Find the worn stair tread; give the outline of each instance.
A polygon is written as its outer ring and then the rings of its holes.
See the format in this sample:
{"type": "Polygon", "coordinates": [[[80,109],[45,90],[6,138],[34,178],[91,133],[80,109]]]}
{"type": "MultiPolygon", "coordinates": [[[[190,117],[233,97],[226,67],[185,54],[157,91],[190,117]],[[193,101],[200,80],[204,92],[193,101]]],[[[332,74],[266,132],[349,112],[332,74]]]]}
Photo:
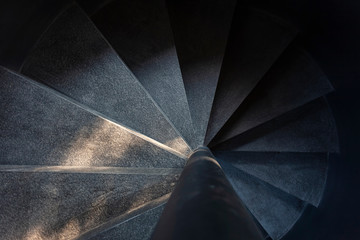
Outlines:
{"type": "Polygon", "coordinates": [[[242,201],[273,240],[278,240],[288,232],[296,222],[302,214],[306,204],[302,201],[293,196],[273,187],[267,183],[248,174],[232,166],[231,164],[224,162],[227,159],[220,159],[220,163],[226,175],[242,201]]]}
{"type": "Polygon", "coordinates": [[[235,16],[227,47],[215,96],[207,131],[205,144],[212,139],[241,104],[256,85],[286,48],[295,37],[297,32],[294,28],[280,19],[266,13],[239,5],[237,10],[235,16]]]}
{"type": "Polygon", "coordinates": [[[245,152],[227,152],[214,152],[215,156],[225,160],[230,163],[235,167],[272,185],[292,195],[317,207],[320,203],[326,183],[328,163],[328,155],[325,153],[277,153],[245,152]]]}
{"type": "Polygon", "coordinates": [[[178,178],[178,175],[158,176],[136,175],[80,174],[56,173],[43,173],[0,172],[0,179],[0,210],[1,214],[0,223],[0,233],[3,239],[72,239],[108,220],[171,192],[178,178]]]}
{"type": "Polygon", "coordinates": [[[293,45],[281,56],[264,77],[240,106],[214,139],[214,143],[222,142],[242,133],[263,123],[301,106],[332,91],[333,87],[319,67],[314,61],[311,56],[298,46],[293,45]]]}
{"type": "Polygon", "coordinates": [[[143,240],[151,239],[151,235],[161,215],[165,205],[164,204],[157,207],[149,210],[127,221],[117,225],[110,229],[88,239],[93,239],[110,240],[122,238],[120,239],[143,240]]]}
{"type": "Polygon", "coordinates": [[[77,238],[78,240],[93,239],[115,239],[114,235],[123,236],[122,239],[133,239],[129,236],[126,236],[127,233],[132,233],[132,235],[136,235],[138,237],[142,236],[146,240],[150,235],[154,226],[157,222],[163,209],[171,194],[171,192],[156,199],[149,201],[142,205],[132,209],[114,218],[109,220],[90,230],[86,232],[77,238]],[[147,221],[150,218],[156,217],[156,220],[152,219],[152,220],[148,222],[144,222],[143,220],[147,221]],[[120,231],[126,231],[125,233],[117,233],[120,231]],[[138,222],[143,223],[143,225],[139,225],[138,222]],[[129,228],[129,224],[134,226],[129,228]],[[132,231],[128,231],[130,228],[132,231]],[[137,234],[138,231],[141,234],[137,234]]]}
{"type": "Polygon", "coordinates": [[[230,30],[233,12],[236,4],[236,0],[223,1],[221,0],[206,0],[196,1],[188,0],[184,1],[174,0],[169,0],[167,4],[175,41],[178,56],[184,83],[190,110],[195,130],[198,138],[196,143],[203,145],[214,96],[217,84],[227,40],[228,33],[230,30]]]}
{"type": "Polygon", "coordinates": [[[191,144],[194,149],[198,146],[194,143],[192,144],[194,130],[192,124],[189,108],[173,38],[169,19],[166,6],[164,0],[149,1],[147,0],[128,0],[126,1],[115,1],[111,3],[92,16],[93,21],[122,59],[149,93],[183,137],[191,144]]]}
{"type": "Polygon", "coordinates": [[[101,166],[136,167],[161,167],[165,168],[182,167],[185,163],[185,157],[168,151],[172,150],[150,139],[144,138],[122,126],[101,117],[90,112],[53,90],[41,84],[0,67],[0,117],[0,164],[19,165],[46,165],[101,166]]]}
{"type": "Polygon", "coordinates": [[[59,15],[39,40],[23,65],[22,72],[34,79],[44,83],[52,87],[76,100],[109,117],[116,120],[122,124],[162,143],[186,154],[189,150],[187,145],[136,78],[107,42],[82,10],[76,5],[72,5],[59,15]]]}
{"type": "Polygon", "coordinates": [[[339,152],[339,146],[336,126],[328,105],[325,99],[320,98],[290,112],[272,120],[267,123],[248,131],[218,145],[213,147],[213,149],[220,150],[243,151],[266,152],[339,152]]]}
{"type": "Polygon", "coordinates": [[[41,172],[50,173],[69,173],[100,174],[114,174],[121,175],[119,174],[128,175],[162,175],[181,174],[183,168],[152,168],[130,167],[99,167],[77,166],[60,166],[38,165],[0,165],[0,172],[30,172],[37,173],[41,172]]]}

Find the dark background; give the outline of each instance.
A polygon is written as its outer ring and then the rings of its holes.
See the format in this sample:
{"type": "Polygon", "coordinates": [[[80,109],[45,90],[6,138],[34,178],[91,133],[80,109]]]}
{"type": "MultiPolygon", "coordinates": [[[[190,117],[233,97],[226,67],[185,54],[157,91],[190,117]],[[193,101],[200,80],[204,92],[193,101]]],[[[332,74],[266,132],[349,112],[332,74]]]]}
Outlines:
{"type": "MultiPolygon", "coordinates": [[[[340,142],[341,154],[334,154],[330,156],[330,164],[327,188],[326,187],[324,198],[319,208],[308,207],[300,220],[284,239],[298,239],[345,240],[360,239],[360,160],[357,156],[360,149],[359,132],[360,119],[359,104],[360,86],[359,82],[360,76],[360,0],[256,0],[238,1],[245,5],[254,6],[280,16],[294,24],[301,32],[299,39],[317,61],[334,85],[336,91],[329,95],[328,99],[337,123],[340,142]]],[[[28,52],[51,21],[70,1],[50,0],[1,0],[0,15],[0,64],[14,70],[18,70],[28,52]]],[[[105,1],[97,0],[80,0],[80,5],[89,13],[95,12],[105,1]]]]}

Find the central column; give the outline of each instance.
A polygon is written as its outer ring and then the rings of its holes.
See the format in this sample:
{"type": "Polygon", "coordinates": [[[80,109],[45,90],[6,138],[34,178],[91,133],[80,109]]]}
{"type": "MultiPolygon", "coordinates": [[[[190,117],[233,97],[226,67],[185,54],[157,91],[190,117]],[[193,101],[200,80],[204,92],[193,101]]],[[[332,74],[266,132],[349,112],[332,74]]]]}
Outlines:
{"type": "Polygon", "coordinates": [[[257,240],[263,239],[262,235],[249,212],[244,206],[224,174],[219,164],[208,148],[204,147],[200,147],[193,152],[188,161],[181,175],[178,183],[168,202],[158,223],[152,235],[152,240],[173,239],[207,239],[226,240],[230,239],[257,240]]]}

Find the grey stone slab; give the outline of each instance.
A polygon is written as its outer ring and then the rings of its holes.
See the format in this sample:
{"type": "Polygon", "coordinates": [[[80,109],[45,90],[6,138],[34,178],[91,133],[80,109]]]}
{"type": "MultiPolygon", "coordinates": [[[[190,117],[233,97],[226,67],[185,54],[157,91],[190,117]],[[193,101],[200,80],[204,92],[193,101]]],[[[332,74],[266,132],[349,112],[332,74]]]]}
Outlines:
{"type": "Polygon", "coordinates": [[[225,160],[230,163],[235,167],[272,185],[292,195],[317,207],[321,201],[324,190],[326,184],[328,164],[328,157],[326,153],[272,153],[250,152],[214,152],[215,156],[225,160]]]}
{"type": "MultiPolygon", "coordinates": [[[[122,59],[149,93],[183,137],[190,143],[194,140],[194,130],[192,124],[189,108],[173,38],[165,1],[161,0],[150,1],[146,0],[129,0],[125,1],[115,1],[111,3],[92,16],[93,21],[122,59]]],[[[193,148],[197,147],[196,143],[191,143],[193,148]]]]}
{"type": "Polygon", "coordinates": [[[272,120],[267,123],[255,128],[216,146],[214,148],[218,150],[247,151],[274,152],[339,152],[339,146],[338,137],[334,119],[325,100],[319,99],[305,105],[302,107],[272,120]]]}
{"type": "Polygon", "coordinates": [[[117,121],[122,124],[181,152],[187,153],[189,149],[184,141],[136,78],[107,42],[84,12],[76,5],[72,5],[58,17],[41,37],[23,65],[22,72],[34,79],[44,83],[99,112],[117,121]]]}
{"type": "Polygon", "coordinates": [[[168,175],[181,174],[183,168],[152,168],[130,167],[87,167],[81,166],[61,166],[27,165],[0,165],[0,172],[34,172],[41,173],[39,172],[52,173],[81,173],[104,174],[113,174],[136,175],[168,175]]]}
{"type": "Polygon", "coordinates": [[[219,161],[226,175],[241,199],[246,206],[273,240],[277,240],[284,236],[293,226],[300,217],[306,205],[305,203],[291,195],[271,186],[267,183],[247,174],[242,171],[223,161],[219,161]]]}
{"type": "Polygon", "coordinates": [[[301,106],[332,91],[333,89],[329,81],[319,67],[309,55],[303,50],[297,46],[293,46],[287,50],[278,60],[236,111],[222,129],[214,140],[215,144],[231,138],[272,119],[301,106]]]}
{"type": "Polygon", "coordinates": [[[172,0],[167,2],[176,46],[189,105],[194,127],[198,137],[197,141],[199,145],[203,145],[212,105],[219,76],[228,35],[234,10],[236,4],[236,0],[222,1],[224,0],[204,0],[196,1],[188,0],[184,1],[172,0]]]}
{"type": "Polygon", "coordinates": [[[36,82],[2,68],[0,70],[0,164],[17,165],[54,165],[77,166],[107,166],[130,167],[162,167],[166,168],[181,167],[185,164],[185,160],[179,156],[169,152],[160,144],[149,141],[121,126],[89,112],[55,91],[36,82]]]}
{"type": "MultiPolygon", "coordinates": [[[[141,226],[137,230],[137,218],[143,219],[142,215],[148,215],[147,212],[151,212],[157,208],[163,208],[162,206],[167,202],[171,194],[171,192],[159,198],[155,199],[140,206],[134,209],[129,210],[123,214],[111,219],[92,229],[86,232],[77,238],[79,240],[83,240],[96,238],[100,235],[113,235],[112,232],[117,230],[115,229],[123,229],[124,226],[129,227],[129,221],[132,226],[131,220],[135,219],[133,226],[129,228],[133,228],[133,235],[136,235],[136,231],[144,232],[141,226]]],[[[125,235],[121,235],[122,239],[124,239],[125,235]]],[[[158,223],[156,220],[154,224],[158,223]]]]}
{"type": "Polygon", "coordinates": [[[207,131],[206,142],[213,138],[253,89],[294,38],[297,32],[291,26],[279,19],[266,13],[257,10],[239,7],[235,15],[234,22],[227,47],[216,92],[207,131]]]}
{"type": "Polygon", "coordinates": [[[1,239],[7,240],[12,239],[72,239],[108,220],[162,196],[172,191],[179,175],[161,176],[131,175],[75,174],[53,173],[36,173],[2,172],[0,176],[0,229],[1,239]]]}
{"type": "Polygon", "coordinates": [[[114,239],[131,240],[146,240],[151,238],[151,235],[160,217],[165,205],[160,206],[155,208],[147,211],[142,214],[135,217],[112,228],[107,231],[101,233],[91,239],[116,240],[114,239]]]}

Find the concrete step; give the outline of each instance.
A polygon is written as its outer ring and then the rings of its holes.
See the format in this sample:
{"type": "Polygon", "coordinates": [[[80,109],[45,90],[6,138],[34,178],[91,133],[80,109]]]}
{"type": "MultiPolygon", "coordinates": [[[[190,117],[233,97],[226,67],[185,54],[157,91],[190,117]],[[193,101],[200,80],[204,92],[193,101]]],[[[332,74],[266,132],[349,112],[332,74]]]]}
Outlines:
{"type": "Polygon", "coordinates": [[[171,193],[169,193],[159,198],[155,199],[140,206],[134,209],[132,209],[119,216],[109,220],[94,228],[86,232],[76,239],[79,240],[94,239],[118,239],[121,235],[121,239],[149,239],[155,226],[158,221],[166,203],[170,197],[171,193]]]}
{"type": "MultiPolygon", "coordinates": [[[[194,130],[192,124],[189,108],[173,38],[172,32],[166,6],[164,0],[157,0],[153,1],[143,0],[129,0],[125,1],[115,1],[109,4],[91,17],[93,21],[119,55],[156,102],[187,142],[192,142],[194,138],[194,130]]],[[[192,147],[196,148],[197,144],[191,143],[192,147]]]]}
{"type": "Polygon", "coordinates": [[[202,0],[198,1],[186,0],[171,0],[167,2],[168,4],[169,14],[174,35],[175,42],[188,101],[193,122],[196,133],[198,145],[203,145],[214,96],[219,76],[228,34],[230,27],[234,9],[236,4],[236,0],[223,1],[221,0],[202,0]]]}
{"type": "Polygon", "coordinates": [[[77,5],[71,5],[67,10],[60,14],[43,35],[29,55],[22,68],[22,72],[34,79],[44,83],[85,105],[119,122],[124,125],[179,151],[187,153],[189,149],[185,142],[144,88],[96,28],[84,12],[77,5]]]}
{"type": "Polygon", "coordinates": [[[213,147],[213,150],[267,152],[339,152],[339,145],[336,127],[332,114],[325,99],[320,98],[270,121],[213,147]]]}
{"type": "Polygon", "coordinates": [[[166,204],[161,205],[156,207],[152,209],[146,211],[140,214],[118,224],[107,230],[100,233],[95,236],[88,238],[80,238],[83,239],[95,239],[110,240],[122,238],[120,239],[143,240],[149,240],[154,229],[156,225],[159,220],[165,205],[166,204]]]}
{"type": "Polygon", "coordinates": [[[26,173],[30,172],[45,173],[70,173],[107,174],[115,174],[138,175],[146,175],[150,176],[153,175],[157,176],[166,175],[172,175],[181,174],[183,168],[152,168],[130,167],[108,167],[78,166],[60,166],[38,165],[0,165],[0,172],[21,172],[26,173]]]}
{"type": "Polygon", "coordinates": [[[302,49],[295,45],[288,49],[283,54],[240,106],[214,139],[214,144],[222,142],[283,114],[287,112],[303,105],[332,91],[333,89],[329,81],[319,67],[309,55],[302,49]]]}
{"type": "Polygon", "coordinates": [[[233,166],[243,171],[264,181],[281,190],[313,205],[317,207],[321,201],[326,183],[328,163],[328,157],[326,153],[279,153],[243,152],[232,152],[214,152],[216,157],[225,160],[233,166]]]}
{"type": "Polygon", "coordinates": [[[294,28],[286,23],[282,20],[261,11],[243,7],[239,5],[235,15],[227,47],[216,93],[212,109],[206,136],[207,143],[212,139],[228,120],[274,63],[295,37],[297,32],[294,28]]]}
{"type": "Polygon", "coordinates": [[[21,165],[54,165],[77,166],[112,166],[157,168],[166,167],[182,167],[185,163],[185,156],[164,145],[136,132],[126,128],[107,119],[92,110],[78,104],[72,100],[50,88],[0,67],[0,151],[1,155],[0,164],[21,165]]]}
{"type": "Polygon", "coordinates": [[[277,240],[284,236],[289,231],[299,218],[305,208],[306,204],[297,198],[278,189],[273,187],[267,183],[244,172],[234,167],[230,164],[224,161],[219,161],[226,175],[242,201],[264,229],[273,240],[277,240]]]}
{"type": "Polygon", "coordinates": [[[134,209],[148,202],[172,192],[179,175],[145,175],[74,173],[36,172],[4,172],[0,170],[0,196],[0,210],[1,214],[0,223],[0,230],[1,238],[5,240],[12,239],[74,239],[80,236],[85,232],[107,221],[134,209]]]}

